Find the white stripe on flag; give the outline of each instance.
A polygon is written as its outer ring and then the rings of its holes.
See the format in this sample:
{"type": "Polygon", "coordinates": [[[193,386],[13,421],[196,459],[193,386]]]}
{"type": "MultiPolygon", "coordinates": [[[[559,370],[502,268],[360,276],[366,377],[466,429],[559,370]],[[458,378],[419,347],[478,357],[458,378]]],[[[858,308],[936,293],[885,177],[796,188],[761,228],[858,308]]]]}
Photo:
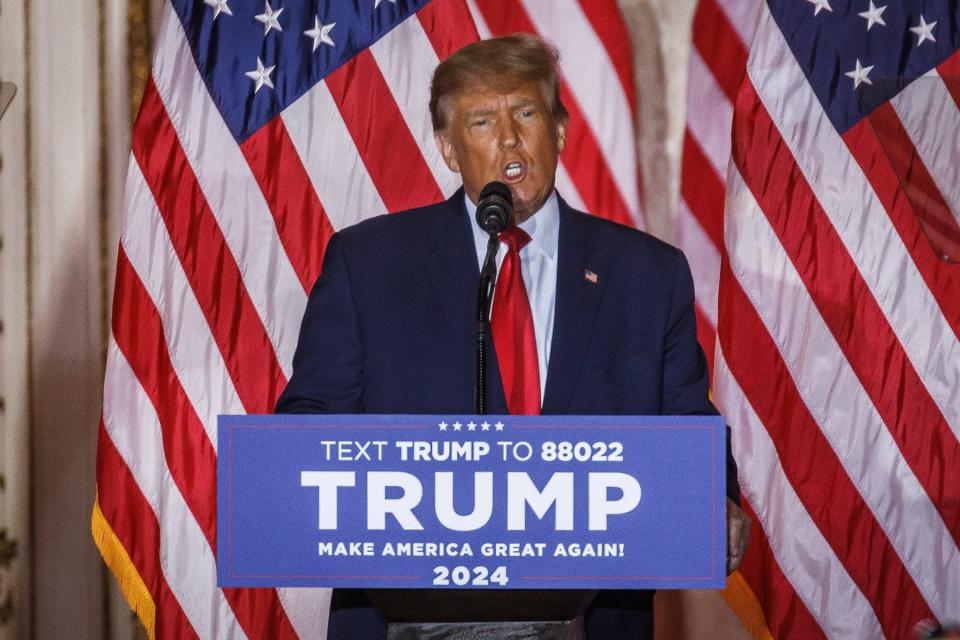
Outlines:
{"type": "Polygon", "coordinates": [[[282,588],[277,590],[281,603],[298,637],[302,640],[326,638],[330,602],[332,590],[324,588],[314,588],[298,587],[296,588],[282,588]]]}
{"type": "Polygon", "coordinates": [[[731,167],[726,210],[726,240],[731,269],[774,340],[804,402],[845,469],[934,612],[939,616],[946,614],[952,603],[960,602],[960,583],[951,577],[960,574],[960,553],[940,516],[911,469],[808,294],[804,284],[740,174],[731,167]]]}
{"type": "Polygon", "coordinates": [[[106,430],[158,520],[160,531],[160,560],[164,576],[187,617],[201,638],[224,638],[239,639],[246,638],[221,590],[217,588],[215,558],[208,543],[170,475],[164,461],[161,426],[153,406],[112,337],[108,346],[104,393],[104,422],[106,430]]]}
{"type": "Polygon", "coordinates": [[[718,312],[719,279],[721,256],[719,251],[689,209],[682,199],[678,202],[677,229],[676,238],[677,246],[686,254],[694,280],[697,304],[714,328],[717,326],[718,312]]]}
{"type": "Polygon", "coordinates": [[[742,490],[759,517],[776,560],[797,594],[828,637],[863,638],[882,638],[883,632],[870,603],[849,575],[842,563],[809,515],[786,476],[773,442],[728,367],[719,344],[716,353],[714,396],[719,409],[729,423],[734,425],[732,446],[740,469],[749,469],[749,473],[741,474],[742,490]]]}
{"type": "Polygon", "coordinates": [[[759,5],[764,4],[755,0],[716,0],[722,11],[727,17],[730,24],[743,44],[748,49],[753,38],[759,17],[759,5]]]}
{"type": "Polygon", "coordinates": [[[181,144],[213,214],[240,269],[246,289],[271,341],[285,376],[290,378],[290,366],[299,334],[300,320],[306,305],[306,294],[282,246],[273,217],[252,171],[213,102],[195,64],[183,62],[193,58],[179,19],[165,16],[158,37],[153,72],[158,91],[176,129],[181,144]]]}
{"type": "Polygon", "coordinates": [[[487,39],[491,37],[492,33],[483,16],[482,12],[476,4],[474,0],[465,0],[471,13],[480,38],[483,39],[487,39]]]}
{"type": "Polygon", "coordinates": [[[555,185],[557,190],[563,197],[569,206],[581,211],[586,211],[586,206],[579,192],[576,188],[566,168],[562,163],[558,163],[555,180],[555,185]]]}
{"type": "Polygon", "coordinates": [[[413,16],[403,22],[370,47],[372,53],[407,125],[444,197],[448,197],[459,188],[461,183],[459,175],[449,170],[435,144],[429,110],[430,86],[433,72],[439,60],[419,19],[413,16]]]}
{"type": "Polygon", "coordinates": [[[726,174],[731,148],[731,137],[730,130],[733,119],[733,108],[726,95],[696,49],[692,48],[690,54],[690,72],[688,90],[688,108],[687,127],[699,144],[718,177],[722,180],[726,174]]]}
{"type": "Polygon", "coordinates": [[[891,101],[892,105],[913,142],[920,157],[954,216],[960,223],[960,111],[937,69],[933,69],[924,76],[915,80],[891,101]],[[937,122],[936,126],[930,126],[930,122],[937,122]]]}
{"type": "Polygon", "coordinates": [[[157,309],[161,319],[165,340],[176,375],[202,423],[213,448],[217,448],[217,414],[245,413],[220,351],[170,240],[167,229],[138,164],[131,158],[126,181],[125,204],[126,215],[136,219],[135,224],[124,224],[121,243],[132,266],[157,309]]]}
{"type": "Polygon", "coordinates": [[[879,305],[911,362],[956,436],[960,438],[960,347],[957,336],[946,320],[867,179],[827,117],[767,8],[763,6],[762,33],[768,34],[755,42],[748,65],[748,73],[765,107],[775,122],[812,189],[879,305]]]}
{"type": "Polygon", "coordinates": [[[321,81],[282,112],[283,121],[318,197],[334,230],[339,230],[369,217],[385,213],[387,209],[358,153],[350,133],[345,124],[327,85],[321,81]]]}
{"type": "Polygon", "coordinates": [[[539,34],[558,48],[561,56],[560,62],[565,80],[580,106],[585,120],[597,141],[598,146],[635,224],[642,225],[636,161],[636,151],[631,108],[613,64],[602,41],[598,37],[577,0],[522,0],[529,16],[539,34]]]}

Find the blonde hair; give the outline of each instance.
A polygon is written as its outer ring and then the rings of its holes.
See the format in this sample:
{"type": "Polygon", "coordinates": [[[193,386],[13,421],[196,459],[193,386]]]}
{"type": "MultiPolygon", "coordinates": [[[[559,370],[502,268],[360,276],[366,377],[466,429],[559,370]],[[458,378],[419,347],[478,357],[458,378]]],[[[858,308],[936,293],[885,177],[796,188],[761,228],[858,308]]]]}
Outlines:
{"type": "Polygon", "coordinates": [[[447,124],[447,110],[450,97],[468,88],[484,87],[505,93],[533,80],[540,84],[543,99],[550,109],[554,120],[565,124],[568,119],[568,113],[560,98],[559,55],[555,48],[534,35],[519,33],[471,43],[458,50],[440,64],[435,70],[431,84],[430,110],[433,130],[443,130],[447,124]]]}

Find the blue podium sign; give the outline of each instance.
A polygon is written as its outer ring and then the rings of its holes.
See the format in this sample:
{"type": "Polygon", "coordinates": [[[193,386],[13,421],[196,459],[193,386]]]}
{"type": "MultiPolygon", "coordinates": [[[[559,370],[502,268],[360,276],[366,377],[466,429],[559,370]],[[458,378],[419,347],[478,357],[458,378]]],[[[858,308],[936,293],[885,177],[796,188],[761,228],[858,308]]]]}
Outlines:
{"type": "Polygon", "coordinates": [[[718,588],[725,584],[725,426],[720,417],[429,416],[319,415],[220,416],[218,432],[218,583],[222,586],[321,586],[363,588],[579,589],[718,588]]]}

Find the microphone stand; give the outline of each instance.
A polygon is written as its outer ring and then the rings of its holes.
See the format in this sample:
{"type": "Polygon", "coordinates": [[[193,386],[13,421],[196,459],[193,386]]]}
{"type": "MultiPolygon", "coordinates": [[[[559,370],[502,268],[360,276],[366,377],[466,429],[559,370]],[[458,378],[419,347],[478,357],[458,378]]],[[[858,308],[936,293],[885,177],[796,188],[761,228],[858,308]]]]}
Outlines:
{"type": "Polygon", "coordinates": [[[489,325],[489,312],[495,286],[496,274],[496,255],[499,248],[498,233],[490,233],[485,259],[480,274],[477,304],[476,364],[475,415],[485,415],[487,411],[487,365],[486,356],[490,332],[489,325]]]}

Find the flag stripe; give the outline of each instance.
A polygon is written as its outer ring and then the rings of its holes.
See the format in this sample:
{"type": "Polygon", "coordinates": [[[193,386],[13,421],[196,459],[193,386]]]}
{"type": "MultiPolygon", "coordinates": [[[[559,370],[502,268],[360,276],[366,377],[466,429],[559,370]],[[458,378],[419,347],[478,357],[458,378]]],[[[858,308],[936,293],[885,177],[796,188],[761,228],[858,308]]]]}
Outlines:
{"type": "MultiPolygon", "coordinates": [[[[789,610],[813,616],[817,621],[817,625],[808,625],[811,632],[819,626],[834,636],[880,637],[881,629],[872,607],[844,567],[831,545],[804,506],[788,478],[777,453],[777,447],[738,384],[721,349],[717,358],[715,397],[727,420],[738,426],[733,433],[733,445],[739,457],[738,464],[752,471],[743,478],[742,488],[751,505],[757,505],[758,536],[763,537],[766,531],[775,531],[766,541],[782,569],[788,573],[792,588],[785,591],[778,589],[766,594],[767,602],[782,611],[789,610]],[[782,536],[774,527],[790,531],[790,536],[782,536]]],[[[773,615],[772,620],[781,620],[781,615],[773,615]]]]}
{"type": "Polygon", "coordinates": [[[410,132],[371,53],[365,49],[325,79],[326,83],[356,146],[361,158],[389,211],[394,212],[431,203],[442,199],[443,195],[410,132]],[[402,166],[409,172],[405,175],[395,169],[402,166]]]}
{"type": "Polygon", "coordinates": [[[947,208],[946,213],[954,212],[950,217],[954,235],[960,243],[960,227],[957,223],[960,216],[960,139],[960,113],[940,76],[934,69],[928,74],[914,81],[890,102],[900,118],[947,208]],[[931,118],[937,122],[937,127],[926,126],[931,118]]]}
{"type": "MultiPolygon", "coordinates": [[[[207,553],[213,566],[212,554],[216,547],[216,503],[209,498],[216,495],[215,454],[201,423],[189,402],[170,362],[159,315],[121,246],[118,260],[116,289],[122,294],[115,309],[113,330],[117,352],[114,361],[114,370],[128,370],[133,378],[127,384],[143,390],[155,413],[160,441],[152,444],[151,450],[164,453],[169,474],[179,490],[192,518],[184,513],[182,517],[194,523],[205,538],[207,553]]],[[[256,590],[231,589],[223,591],[239,622],[250,637],[264,637],[270,632],[276,637],[296,637],[282,610],[275,591],[262,589],[256,590]]],[[[113,404],[105,396],[105,421],[110,428],[114,418],[107,410],[120,408],[120,400],[113,404]]],[[[121,382],[115,379],[111,383],[111,393],[120,388],[121,382]]],[[[130,424],[119,420],[118,424],[130,424]]]]}
{"type": "MultiPolygon", "coordinates": [[[[897,445],[945,523],[955,542],[960,543],[960,511],[951,505],[960,505],[960,466],[948,461],[960,461],[960,446],[900,345],[832,227],[828,223],[810,188],[749,84],[744,84],[740,100],[746,108],[738,111],[734,124],[735,137],[733,158],[797,272],[829,330],[894,438],[897,445]],[[791,215],[792,211],[804,211],[804,216],[791,215]],[[888,371],[899,372],[896,378],[889,377],[888,371]],[[746,137],[755,141],[748,145],[746,137]]],[[[935,536],[935,529],[926,533],[935,536]]]]}
{"type": "Polygon", "coordinates": [[[309,291],[320,272],[325,247],[334,230],[318,197],[281,117],[277,116],[246,139],[240,147],[266,200],[273,215],[282,246],[294,269],[305,292],[309,291]]]}
{"type": "Polygon", "coordinates": [[[439,60],[444,60],[452,53],[469,43],[480,38],[471,12],[465,3],[460,0],[434,0],[418,11],[417,16],[434,49],[439,60]],[[458,25],[456,29],[449,28],[452,25],[458,25]]]}
{"type": "MultiPolygon", "coordinates": [[[[819,202],[880,306],[913,365],[919,370],[937,372],[922,379],[956,435],[960,438],[960,369],[953,364],[960,361],[960,341],[939,310],[939,306],[920,276],[909,254],[901,243],[889,241],[896,236],[886,212],[830,122],[788,47],[780,37],[758,39],[747,70],[753,85],[804,175],[817,177],[809,181],[819,202]],[[761,69],[780,69],[776,75],[763,75],[761,69]],[[915,320],[918,315],[927,321],[919,328],[915,320]],[[790,115],[797,112],[808,114],[802,120],[790,115]],[[877,259],[876,250],[884,248],[882,260],[877,259]],[[899,304],[904,298],[913,302],[910,306],[899,304]]],[[[764,8],[765,31],[773,33],[777,29],[768,9],[764,8]]]]}
{"type": "Polygon", "coordinates": [[[723,243],[723,218],[724,186],[720,178],[708,163],[697,141],[688,128],[684,137],[681,185],[683,200],[701,228],[715,247],[720,247],[723,243]]]}
{"type": "MultiPolygon", "coordinates": [[[[735,100],[748,58],[748,53],[743,43],[732,27],[727,17],[715,0],[700,0],[694,15],[692,31],[693,45],[718,85],[731,103],[735,100]]],[[[695,88],[692,82],[689,87],[695,88]]]]}
{"type": "Polygon", "coordinates": [[[948,91],[953,98],[957,108],[960,109],[960,50],[951,56],[937,67],[938,71],[942,78],[946,86],[948,91]]]}
{"type": "MultiPolygon", "coordinates": [[[[733,112],[732,102],[720,88],[711,72],[706,66],[700,53],[694,49],[690,54],[689,82],[687,95],[688,105],[687,133],[695,139],[713,172],[721,179],[725,176],[730,153],[730,126],[717,126],[717,121],[727,123],[732,122],[733,112]]],[[[681,184],[685,179],[681,175],[681,184]]],[[[722,206],[722,201],[716,206],[722,206]]]]}
{"type": "MultiPolygon", "coordinates": [[[[833,448],[821,432],[785,364],[752,303],[736,280],[728,262],[724,261],[721,271],[721,295],[725,298],[720,320],[730,330],[720,332],[720,345],[731,371],[769,434],[788,480],[797,493],[802,504],[857,586],[875,606],[881,627],[889,637],[903,637],[913,621],[933,615],[916,584],[841,465],[833,448]],[[782,422],[791,424],[789,430],[774,428],[782,422]]],[[[799,538],[792,533],[773,529],[771,544],[794,542],[799,538]]]]}
{"type": "MultiPolygon", "coordinates": [[[[284,251],[277,233],[277,225],[246,160],[212,99],[193,59],[193,55],[175,11],[167,8],[158,35],[152,77],[167,114],[176,114],[172,120],[182,149],[209,210],[219,227],[218,235],[223,237],[237,264],[243,265],[243,283],[248,296],[256,309],[280,363],[290,363],[296,346],[301,316],[307,302],[300,281],[284,251]]],[[[153,131],[145,129],[135,136],[149,141],[153,131]]],[[[162,158],[157,158],[157,171],[163,168],[162,158]]],[[[287,368],[283,375],[290,376],[287,368]]]]}
{"type": "MultiPolygon", "coordinates": [[[[873,126],[869,120],[863,120],[844,134],[844,140],[853,157],[864,172],[896,231],[910,255],[932,296],[936,299],[939,310],[953,329],[955,335],[960,336],[960,305],[956,305],[956,291],[960,290],[960,270],[940,259],[922,232],[917,215],[902,191],[898,177],[878,139],[873,126]]],[[[882,115],[881,111],[890,107],[882,107],[874,112],[878,118],[882,115]]]]}
{"type": "Polygon", "coordinates": [[[448,169],[435,144],[430,113],[423,106],[429,104],[432,72],[439,62],[433,47],[418,20],[406,20],[369,48],[377,64],[403,119],[419,148],[419,153],[426,163],[444,198],[448,197],[461,186],[459,176],[448,169]]]}
{"type": "Polygon", "coordinates": [[[155,450],[163,452],[172,481],[176,484],[209,545],[215,547],[216,513],[209,499],[216,489],[214,478],[208,471],[215,463],[215,453],[199,419],[185,395],[170,361],[159,315],[121,246],[118,257],[116,287],[121,295],[116,296],[112,328],[117,347],[147,394],[162,426],[162,445],[155,450]]]}
{"type": "MultiPolygon", "coordinates": [[[[912,209],[921,222],[923,230],[939,256],[949,253],[951,248],[960,248],[960,227],[927,167],[918,154],[911,135],[905,128],[893,105],[885,103],[874,110],[868,118],[887,158],[894,170],[903,191],[907,196],[912,209]]],[[[953,141],[944,130],[943,140],[953,141]]],[[[960,252],[954,252],[955,258],[960,258],[960,252]]],[[[956,165],[951,168],[956,172],[956,165]]]]}
{"type": "Polygon", "coordinates": [[[155,132],[150,145],[141,137],[133,137],[133,151],[165,222],[176,251],[223,355],[246,412],[263,412],[270,410],[286,381],[259,316],[245,288],[241,273],[187,161],[153,83],[148,81],[138,119],[140,125],[155,132]],[[168,188],[171,173],[179,177],[178,189],[168,188]],[[257,376],[243,375],[250,371],[259,371],[257,376]],[[235,341],[236,334],[243,337],[235,341]]]}
{"type": "Polygon", "coordinates": [[[359,160],[358,152],[326,84],[321,82],[285,110],[282,115],[288,133],[303,162],[319,200],[323,203],[333,228],[338,230],[372,216],[387,213],[387,208],[365,166],[359,160]],[[316,126],[316,122],[324,122],[324,127],[316,126]]]}
{"type": "MultiPolygon", "coordinates": [[[[111,340],[107,354],[107,371],[104,404],[104,421],[107,433],[125,462],[160,524],[160,560],[167,582],[201,638],[226,637],[246,638],[246,629],[239,626],[237,617],[223,594],[215,586],[216,569],[212,551],[181,493],[168,479],[170,470],[157,455],[164,447],[162,428],[150,399],[116,343],[111,340]],[[192,549],[190,558],[182,557],[175,551],[186,547],[192,549]]],[[[134,287],[135,276],[126,276],[134,287]]]]}
{"type": "MultiPolygon", "coordinates": [[[[600,154],[604,158],[614,184],[625,203],[631,219],[639,222],[640,216],[638,170],[636,164],[636,142],[632,125],[635,113],[628,98],[627,88],[621,84],[609,52],[585,15],[582,5],[591,3],[575,0],[519,0],[524,15],[537,32],[558,46],[564,83],[572,101],[576,99],[587,131],[591,132],[600,154]],[[582,56],[585,50],[593,52],[591,56],[582,56]],[[597,91],[598,87],[605,87],[605,91],[597,91]]],[[[607,16],[619,13],[613,3],[605,4],[607,16]]],[[[623,40],[617,50],[629,56],[628,40],[623,40]]]]}
{"type": "MultiPolygon", "coordinates": [[[[804,640],[827,639],[818,621],[813,617],[801,598],[796,594],[791,583],[784,574],[777,558],[773,552],[765,532],[761,526],[756,525],[751,529],[749,546],[743,562],[738,570],[761,605],[764,614],[767,630],[771,638],[786,638],[797,637],[793,629],[803,629],[805,633],[804,640]]],[[[759,522],[759,518],[751,507],[748,501],[742,500],[742,507],[754,523],[759,522]]]]}
{"type": "Polygon", "coordinates": [[[201,422],[210,446],[217,450],[217,416],[221,413],[240,413],[243,408],[224,361],[171,242],[163,219],[136,161],[131,158],[127,179],[125,210],[136,216],[139,224],[125,227],[120,246],[151,301],[178,300],[178,306],[154,304],[159,314],[167,350],[178,381],[201,422]]]}
{"type": "MultiPolygon", "coordinates": [[[[591,131],[578,102],[568,86],[566,80],[561,80],[561,98],[569,113],[570,118],[567,129],[566,145],[561,159],[577,190],[589,211],[602,212],[606,217],[625,224],[636,225],[620,189],[616,183],[607,161],[591,131]]],[[[496,36],[520,31],[536,33],[536,29],[518,1],[495,2],[491,0],[478,0],[476,4],[480,10],[485,23],[496,36]]],[[[549,39],[551,34],[542,34],[549,39]]]]}
{"type": "MultiPolygon", "coordinates": [[[[960,601],[960,585],[951,585],[942,571],[954,566],[960,571],[960,555],[934,506],[908,466],[895,442],[806,292],[804,285],[739,173],[731,171],[729,202],[738,205],[727,210],[727,237],[737,241],[727,243],[731,269],[752,304],[752,313],[761,318],[778,350],[775,365],[791,376],[789,391],[797,395],[790,402],[800,402],[810,430],[827,442],[879,524],[933,610],[942,612],[944,602],[960,601]],[[819,400],[832,397],[843,398],[843,405],[832,406],[819,400]],[[774,297],[767,292],[772,280],[778,283],[781,293],[774,297]],[[810,349],[816,350],[816,368],[808,364],[810,349]],[[871,451],[868,459],[862,451],[871,451]]],[[[747,325],[749,340],[757,345],[757,326],[747,325]]],[[[777,424],[774,415],[765,415],[768,426],[777,424]]],[[[829,447],[816,458],[829,456],[829,447]]],[[[870,513],[860,513],[861,517],[870,518],[870,513]]],[[[836,496],[836,481],[831,495],[836,496]]],[[[724,345],[724,353],[733,352],[724,345]]],[[[781,432],[783,438],[793,437],[781,432]]]]}
{"type": "MultiPolygon", "coordinates": [[[[579,7],[588,21],[607,55],[614,71],[619,78],[620,86],[627,101],[630,114],[637,114],[636,89],[633,74],[633,69],[631,47],[624,45],[631,42],[630,34],[617,5],[609,3],[588,0],[579,2],[579,7]]],[[[537,0],[540,12],[557,10],[549,0],[537,0]]],[[[570,20],[571,16],[562,16],[566,20],[570,20]]],[[[591,89],[595,89],[595,83],[591,89]]]]}
{"type": "Polygon", "coordinates": [[[160,559],[160,531],[156,516],[107,433],[102,420],[98,432],[98,455],[103,458],[97,469],[97,485],[112,489],[97,496],[100,507],[116,536],[126,550],[137,571],[147,586],[155,603],[155,638],[198,638],[197,634],[171,590],[163,574],[160,559]]]}

